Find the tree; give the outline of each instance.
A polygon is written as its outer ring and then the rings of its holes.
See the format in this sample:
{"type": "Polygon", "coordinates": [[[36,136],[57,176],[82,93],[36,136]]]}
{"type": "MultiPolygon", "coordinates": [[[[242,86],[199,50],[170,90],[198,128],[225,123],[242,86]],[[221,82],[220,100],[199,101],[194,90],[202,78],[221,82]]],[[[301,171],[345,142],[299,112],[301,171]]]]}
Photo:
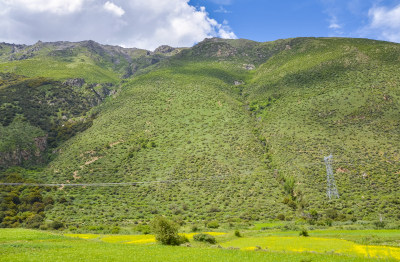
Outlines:
{"type": "Polygon", "coordinates": [[[178,245],[187,242],[187,238],[178,235],[178,226],[164,217],[160,216],[157,216],[151,221],[150,226],[151,230],[155,235],[156,240],[160,242],[165,245],[178,245]]]}

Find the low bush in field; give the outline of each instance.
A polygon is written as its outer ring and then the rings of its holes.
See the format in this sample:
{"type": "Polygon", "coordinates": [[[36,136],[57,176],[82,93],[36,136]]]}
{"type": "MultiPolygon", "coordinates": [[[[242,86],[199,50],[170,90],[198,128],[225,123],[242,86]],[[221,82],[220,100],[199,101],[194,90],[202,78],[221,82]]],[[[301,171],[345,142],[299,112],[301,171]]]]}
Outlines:
{"type": "Polygon", "coordinates": [[[236,237],[242,237],[241,232],[240,234],[239,230],[235,230],[235,233],[234,233],[236,237]]]}
{"type": "Polygon", "coordinates": [[[197,234],[193,236],[193,239],[196,241],[202,242],[206,242],[211,244],[215,244],[216,242],[216,241],[215,237],[208,234],[200,233],[201,234],[197,234]]]}
{"type": "Polygon", "coordinates": [[[299,236],[301,236],[308,237],[309,235],[307,230],[303,229],[299,234],[299,236]]]}

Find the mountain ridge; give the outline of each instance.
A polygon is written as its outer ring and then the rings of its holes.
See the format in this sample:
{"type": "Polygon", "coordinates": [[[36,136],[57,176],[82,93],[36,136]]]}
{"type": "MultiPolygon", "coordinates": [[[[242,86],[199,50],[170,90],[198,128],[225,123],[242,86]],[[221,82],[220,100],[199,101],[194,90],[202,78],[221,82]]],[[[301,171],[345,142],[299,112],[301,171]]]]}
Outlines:
{"type": "MultiPolygon", "coordinates": [[[[364,39],[332,38],[294,38],[262,43],[249,40],[206,39],[193,47],[178,50],[164,46],[155,54],[142,49],[136,58],[134,49],[131,62],[111,50],[112,56],[92,41],[77,50],[48,57],[49,52],[22,60],[55,61],[59,64],[57,73],[47,62],[32,71],[30,62],[25,65],[17,61],[4,61],[4,56],[0,55],[0,69],[5,70],[15,67],[12,74],[18,75],[27,72],[29,78],[54,76],[56,81],[85,78],[84,85],[70,88],[77,93],[68,105],[59,108],[65,112],[50,117],[54,123],[78,123],[77,118],[90,119],[90,125],[76,128],[76,132],[62,140],[55,146],[49,162],[39,172],[19,171],[23,177],[49,183],[106,183],[113,182],[182,181],[178,183],[153,183],[120,188],[64,188],[47,193],[57,199],[65,198],[66,202],[56,202],[53,208],[46,211],[47,220],[60,219],[72,225],[81,226],[89,221],[93,222],[130,224],[148,220],[156,214],[168,215],[189,223],[214,219],[227,222],[274,219],[279,215],[289,220],[306,219],[315,209],[321,219],[329,219],[328,209],[337,212],[336,220],[375,220],[381,213],[391,220],[399,219],[399,212],[396,208],[400,182],[398,174],[400,155],[397,148],[400,137],[398,130],[399,100],[400,44],[364,39]],[[334,168],[340,199],[329,200],[326,195],[326,169],[322,158],[332,153],[334,157],[334,168]],[[88,98],[90,88],[112,88],[98,104],[72,114],[76,105],[88,98]],[[79,63],[85,71],[73,70],[79,63]],[[63,115],[67,117],[64,122],[57,122],[63,115]]],[[[57,84],[44,93],[48,97],[66,86],[57,84]]],[[[3,102],[2,108],[19,108],[19,103],[3,102]]],[[[46,90],[40,82],[33,90],[46,90]]],[[[10,97],[6,87],[2,98],[10,97]]],[[[22,91],[27,85],[21,84],[22,91]]]]}

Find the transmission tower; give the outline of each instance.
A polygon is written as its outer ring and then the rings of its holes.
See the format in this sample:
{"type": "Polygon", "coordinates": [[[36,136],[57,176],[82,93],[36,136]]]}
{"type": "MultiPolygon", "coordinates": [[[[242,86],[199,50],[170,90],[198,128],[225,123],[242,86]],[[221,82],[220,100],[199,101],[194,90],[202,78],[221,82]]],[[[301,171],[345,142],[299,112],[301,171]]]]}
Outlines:
{"type": "Polygon", "coordinates": [[[339,196],[335,181],[333,172],[332,167],[332,161],[333,157],[334,156],[330,155],[326,157],[324,157],[324,161],[326,166],[327,176],[327,195],[329,199],[335,198],[339,198],[339,196]]]}

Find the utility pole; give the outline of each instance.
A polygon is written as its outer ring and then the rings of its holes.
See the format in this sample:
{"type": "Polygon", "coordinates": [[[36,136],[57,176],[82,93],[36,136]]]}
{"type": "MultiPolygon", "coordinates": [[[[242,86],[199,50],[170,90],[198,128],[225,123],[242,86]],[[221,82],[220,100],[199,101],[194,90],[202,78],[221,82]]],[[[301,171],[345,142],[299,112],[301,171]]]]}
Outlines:
{"type": "Polygon", "coordinates": [[[335,181],[332,166],[332,161],[333,157],[334,156],[330,155],[326,157],[324,157],[324,161],[326,166],[327,176],[327,195],[329,199],[335,198],[339,198],[339,196],[335,181]]]}

